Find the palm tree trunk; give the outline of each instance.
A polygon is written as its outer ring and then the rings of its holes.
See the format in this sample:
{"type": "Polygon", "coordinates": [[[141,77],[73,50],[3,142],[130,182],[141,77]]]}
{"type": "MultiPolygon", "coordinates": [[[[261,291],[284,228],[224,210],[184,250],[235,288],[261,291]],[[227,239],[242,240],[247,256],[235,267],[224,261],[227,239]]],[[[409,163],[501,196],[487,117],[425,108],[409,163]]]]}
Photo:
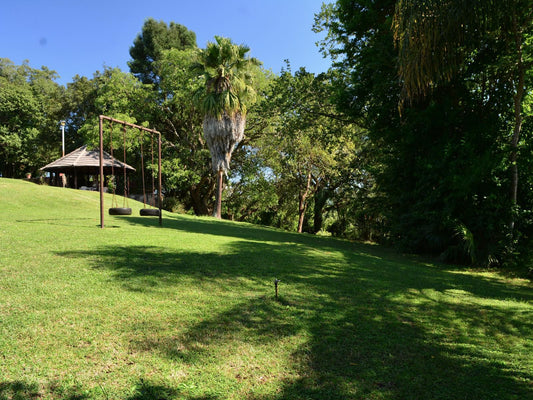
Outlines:
{"type": "Polygon", "coordinates": [[[224,173],[223,169],[219,169],[217,175],[217,186],[216,205],[214,215],[216,218],[221,219],[221,204],[222,200],[223,182],[224,173]]]}

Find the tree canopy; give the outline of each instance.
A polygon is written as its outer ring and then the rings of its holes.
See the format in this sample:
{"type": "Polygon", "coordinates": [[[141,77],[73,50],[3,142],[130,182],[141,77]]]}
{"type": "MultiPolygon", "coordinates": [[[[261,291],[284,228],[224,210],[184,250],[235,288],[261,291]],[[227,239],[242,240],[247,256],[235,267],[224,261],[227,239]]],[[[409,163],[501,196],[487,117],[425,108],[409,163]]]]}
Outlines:
{"type": "Polygon", "coordinates": [[[158,79],[157,73],[154,69],[154,63],[161,59],[165,50],[176,49],[182,50],[196,47],[196,34],[180,24],[173,22],[167,25],[164,21],[157,21],[152,18],[148,18],[143,25],[141,33],[139,33],[129,51],[132,58],[128,63],[131,72],[144,83],[156,83],[158,79]]]}
{"type": "Polygon", "coordinates": [[[485,264],[494,264],[509,261],[519,242],[529,235],[529,218],[517,211],[513,199],[520,196],[517,175],[523,176],[516,158],[517,152],[529,162],[530,156],[523,146],[523,138],[531,134],[530,128],[525,129],[527,96],[524,83],[532,73],[527,61],[530,53],[531,9],[526,1],[501,2],[487,1],[376,1],[340,1],[323,7],[316,28],[329,32],[322,45],[324,50],[336,58],[336,67],[340,73],[338,105],[368,129],[375,160],[367,169],[373,172],[377,182],[378,208],[385,219],[388,240],[407,250],[435,254],[452,261],[485,264]],[[509,241],[508,222],[515,219],[520,229],[509,241]]]}
{"type": "Polygon", "coordinates": [[[45,163],[49,158],[60,154],[61,144],[53,139],[59,137],[59,120],[64,118],[61,100],[65,89],[55,82],[56,73],[44,67],[37,69],[31,68],[26,62],[19,66],[14,65],[10,60],[3,58],[0,62],[0,171],[4,177],[21,177],[34,171],[45,163]]]}

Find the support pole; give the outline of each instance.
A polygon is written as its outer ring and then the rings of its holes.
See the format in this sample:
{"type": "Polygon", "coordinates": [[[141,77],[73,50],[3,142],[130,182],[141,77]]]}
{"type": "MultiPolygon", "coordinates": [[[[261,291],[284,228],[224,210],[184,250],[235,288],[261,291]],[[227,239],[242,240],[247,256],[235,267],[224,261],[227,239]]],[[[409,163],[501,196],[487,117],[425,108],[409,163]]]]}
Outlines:
{"type": "Polygon", "coordinates": [[[101,114],[99,117],[99,143],[100,147],[99,156],[99,165],[100,173],[99,177],[100,195],[100,227],[104,229],[104,185],[103,152],[103,117],[101,114]]]}
{"type": "Polygon", "coordinates": [[[62,120],[63,121],[60,121],[61,126],[62,138],[62,157],[66,156],[65,155],[65,143],[64,134],[66,121],[62,120]]]}
{"type": "Polygon", "coordinates": [[[159,185],[158,192],[158,196],[159,218],[159,225],[162,226],[162,171],[161,162],[162,154],[161,135],[162,134],[158,133],[158,187],[159,185]]]}

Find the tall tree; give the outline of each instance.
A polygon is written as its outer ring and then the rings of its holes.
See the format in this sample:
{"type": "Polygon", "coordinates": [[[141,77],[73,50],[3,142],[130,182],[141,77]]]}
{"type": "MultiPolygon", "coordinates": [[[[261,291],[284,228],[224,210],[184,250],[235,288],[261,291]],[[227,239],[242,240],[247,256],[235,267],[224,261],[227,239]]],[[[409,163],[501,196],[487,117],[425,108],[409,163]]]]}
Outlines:
{"type": "Polygon", "coordinates": [[[211,153],[213,170],[217,175],[217,197],[214,215],[221,219],[221,205],[224,175],[229,168],[232,153],[236,146],[244,137],[244,131],[246,123],[246,115],[248,107],[255,99],[255,91],[253,85],[253,77],[261,63],[256,59],[248,56],[249,47],[242,45],[237,45],[227,38],[215,36],[215,42],[209,42],[206,48],[198,52],[197,62],[194,66],[195,71],[204,79],[204,85],[197,93],[198,105],[204,114],[203,129],[206,142],[211,153]]]}
{"type": "MultiPolygon", "coordinates": [[[[86,119],[79,130],[79,134],[83,137],[85,142],[95,145],[98,143],[99,132],[97,115],[103,114],[132,123],[141,123],[145,121],[147,105],[151,95],[148,85],[144,85],[135,77],[131,73],[125,72],[117,68],[105,68],[103,72],[97,71],[92,80],[93,92],[87,91],[87,94],[93,102],[92,116],[86,119]]],[[[133,142],[134,132],[132,134],[130,142],[130,147],[137,147],[133,142]]]]}
{"type": "Polygon", "coordinates": [[[158,76],[153,63],[160,60],[165,50],[174,49],[182,50],[196,47],[196,37],[195,33],[189,30],[183,25],[173,22],[168,25],[163,21],[157,21],[152,18],[150,18],[145,21],[141,31],[135,39],[132,47],[130,47],[130,55],[133,59],[127,63],[131,72],[144,83],[158,83],[158,76]]]}
{"type": "Polygon", "coordinates": [[[296,230],[301,233],[304,229],[304,221],[310,205],[314,203],[314,222],[313,231],[319,231],[322,227],[321,218],[324,206],[339,185],[341,172],[348,165],[354,161],[355,153],[342,151],[348,148],[353,150],[357,141],[355,125],[345,121],[343,115],[338,113],[332,101],[333,89],[331,76],[324,74],[316,76],[302,68],[293,74],[288,66],[273,83],[263,103],[261,114],[270,118],[271,132],[263,136],[257,143],[259,150],[259,156],[263,157],[265,164],[276,174],[279,184],[280,200],[285,201],[289,199],[296,204],[296,230]]]}
{"type": "MultiPolygon", "coordinates": [[[[432,82],[426,96],[403,102],[402,114],[397,111],[404,94],[398,71],[401,56],[394,40],[393,23],[398,1],[392,0],[338,0],[335,4],[325,5],[318,19],[329,32],[323,48],[336,58],[335,66],[340,75],[338,103],[340,108],[367,128],[373,162],[366,167],[376,178],[375,202],[382,217],[374,219],[384,221],[385,236],[404,250],[436,254],[451,260],[470,262],[474,259],[481,263],[500,259],[500,243],[506,238],[502,227],[510,217],[509,196],[501,195],[509,180],[503,170],[506,164],[503,154],[509,148],[502,133],[508,132],[512,106],[509,102],[509,85],[504,74],[500,79],[489,79],[495,72],[502,73],[506,42],[499,42],[494,35],[484,35],[485,45],[468,54],[460,68],[450,78],[432,82]]],[[[432,1],[414,2],[423,7],[432,1]]]]}
{"type": "Polygon", "coordinates": [[[67,83],[67,87],[65,93],[64,110],[63,114],[66,121],[65,134],[65,138],[67,151],[72,150],[85,144],[85,139],[80,134],[80,130],[87,120],[92,120],[93,122],[97,120],[98,112],[95,103],[95,99],[97,95],[97,88],[96,81],[83,76],[76,75],[71,82],[67,83]]]}
{"type": "Polygon", "coordinates": [[[157,64],[157,72],[160,78],[159,91],[154,92],[155,100],[151,102],[153,109],[153,121],[158,126],[165,138],[163,168],[163,173],[167,186],[167,196],[175,196],[187,209],[192,208],[196,215],[208,215],[212,204],[211,200],[214,194],[215,184],[209,164],[210,154],[202,134],[202,123],[203,115],[195,105],[193,95],[199,88],[201,84],[192,68],[195,56],[195,49],[184,50],[172,49],[164,52],[163,56],[157,64]]]}
{"type": "Polygon", "coordinates": [[[403,97],[409,101],[425,95],[442,82],[452,80],[454,76],[470,68],[489,50],[487,46],[496,45],[499,51],[492,53],[495,59],[490,70],[486,71],[484,84],[497,81],[504,82],[511,88],[513,111],[513,126],[510,141],[509,167],[511,175],[510,190],[510,201],[513,206],[517,206],[518,178],[518,165],[517,161],[520,137],[524,118],[523,104],[526,97],[527,72],[533,65],[533,8],[530,0],[495,1],[489,0],[418,1],[414,0],[401,0],[397,2],[394,20],[394,33],[399,52],[399,71],[404,90],[403,97]]]}
{"type": "Polygon", "coordinates": [[[39,69],[31,68],[26,62],[19,66],[7,59],[0,59],[0,172],[3,176],[12,177],[22,177],[26,173],[34,173],[49,160],[55,156],[60,155],[61,143],[59,132],[59,121],[63,118],[62,109],[64,88],[55,82],[57,76],[55,72],[43,67],[39,69]]]}

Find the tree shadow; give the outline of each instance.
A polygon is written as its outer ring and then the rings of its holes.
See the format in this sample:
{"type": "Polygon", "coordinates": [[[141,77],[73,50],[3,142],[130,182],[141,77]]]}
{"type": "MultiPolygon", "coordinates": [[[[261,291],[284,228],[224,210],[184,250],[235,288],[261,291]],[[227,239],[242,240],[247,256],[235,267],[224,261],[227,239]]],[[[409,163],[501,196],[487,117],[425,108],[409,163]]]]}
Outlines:
{"type": "MultiPolygon", "coordinates": [[[[163,220],[163,228],[182,231],[191,233],[204,234],[250,240],[272,242],[313,243],[316,245],[330,247],[332,241],[335,242],[350,244],[347,240],[322,237],[313,235],[290,232],[267,226],[262,226],[239,222],[235,222],[226,220],[220,220],[213,218],[184,216],[177,214],[165,213],[163,220]]],[[[132,216],[124,220],[129,224],[150,227],[159,227],[158,220],[153,218],[147,218],[132,216]]]]}
{"type": "Polygon", "coordinates": [[[135,388],[134,394],[125,400],[160,400],[173,399],[179,394],[179,390],[160,384],[147,381],[141,378],[135,388]]]}
{"type": "Polygon", "coordinates": [[[280,395],[264,397],[270,399],[356,399],[379,398],[410,399],[416,398],[445,399],[465,398],[472,399],[522,399],[532,395],[530,385],[508,369],[504,362],[482,358],[475,350],[461,349],[431,344],[426,331],[407,320],[400,320],[392,313],[386,313],[381,310],[379,322],[354,310],[333,326],[318,320],[310,325],[313,340],[293,355],[299,363],[301,377],[285,384],[280,395]]]}
{"type": "Polygon", "coordinates": [[[45,225],[64,226],[91,227],[94,225],[84,225],[88,221],[94,221],[96,218],[65,218],[51,218],[29,219],[17,219],[16,222],[18,223],[33,224],[40,225],[47,224],[45,225]]]}
{"type": "Polygon", "coordinates": [[[321,293],[331,292],[330,283],[335,288],[340,285],[384,295],[407,290],[422,290],[428,288],[441,292],[450,290],[465,291],[479,297],[504,300],[533,301],[533,291],[528,287],[510,286],[499,280],[459,273],[444,266],[434,266],[396,256],[389,256],[373,246],[357,245],[361,251],[354,250],[353,245],[346,242],[330,243],[322,248],[312,241],[308,243],[280,242],[258,242],[250,240],[227,244],[222,252],[205,252],[181,251],[171,248],[155,246],[104,246],[89,250],[60,252],[56,254],[70,258],[82,258],[88,260],[94,268],[110,270],[118,281],[136,291],[177,284],[185,277],[213,283],[244,277],[270,285],[274,278],[282,279],[282,287],[285,282],[304,284],[321,293]],[[342,266],[338,266],[339,258],[330,256],[334,252],[342,255],[342,266]],[[329,282],[332,277],[338,278],[334,283],[329,282]]]}
{"type": "MultiPolygon", "coordinates": [[[[419,398],[444,399],[457,398],[480,399],[519,399],[531,396],[531,373],[524,368],[520,371],[510,366],[504,353],[507,346],[487,348],[497,340],[486,341],[479,336],[497,337],[531,335],[533,325],[527,317],[519,311],[475,304],[457,304],[453,302],[431,299],[431,302],[415,306],[416,302],[400,301],[381,293],[366,290],[351,297],[346,296],[342,302],[334,301],[307,322],[312,340],[293,355],[301,367],[301,377],[285,385],[282,393],[268,399],[292,399],[309,398],[313,399],[382,398],[406,399],[419,398]]],[[[524,355],[522,362],[527,363],[528,356],[524,355]]]]}
{"type": "MultiPolygon", "coordinates": [[[[498,348],[498,338],[531,336],[533,328],[530,309],[514,309],[505,305],[506,301],[531,302],[533,294],[522,288],[514,288],[496,280],[475,277],[447,269],[387,256],[372,246],[358,245],[359,252],[354,252],[351,244],[343,242],[326,242],[304,239],[297,241],[289,234],[280,239],[277,231],[272,233],[278,240],[258,239],[271,234],[229,226],[232,236],[249,239],[228,244],[223,253],[186,252],[160,247],[105,246],[91,251],[59,253],[63,256],[88,258],[94,267],[110,270],[114,278],[127,290],[146,291],[180,285],[185,277],[196,285],[209,284],[209,289],[226,288],[234,282],[238,293],[263,286],[265,291],[235,300],[235,305],[189,326],[178,336],[159,334],[154,320],[154,333],[131,344],[139,350],[156,351],[162,356],[200,366],[210,358],[208,349],[214,346],[227,346],[238,337],[257,344],[275,346],[278,341],[305,332],[309,339],[291,355],[298,377],[284,377],[280,393],[270,396],[248,395],[250,399],[278,400],[307,398],[312,399],[415,398],[524,399],[531,395],[532,374],[511,363],[505,353],[512,344],[504,343],[498,348]],[[267,291],[274,277],[281,278],[282,301],[277,302],[267,291]],[[334,258],[329,250],[338,252],[334,258]],[[473,300],[461,300],[461,295],[473,300]]],[[[210,222],[194,229],[201,233],[209,232],[210,222]]]]}
{"type": "MultiPolygon", "coordinates": [[[[246,338],[246,346],[256,346],[275,345],[278,340],[297,334],[304,326],[300,325],[302,311],[293,309],[292,313],[287,314],[286,309],[289,305],[288,301],[277,300],[269,296],[256,296],[244,300],[231,307],[223,312],[212,314],[212,318],[205,319],[193,325],[183,333],[177,335],[164,337],[154,336],[144,337],[131,343],[132,348],[136,351],[156,352],[173,360],[177,360],[187,364],[201,364],[210,357],[211,347],[240,341],[235,338],[241,337],[246,338]]],[[[158,326],[158,321],[154,320],[149,322],[151,326],[158,326]]]]}
{"type": "Polygon", "coordinates": [[[41,398],[41,394],[39,388],[37,384],[33,384],[21,381],[11,381],[9,382],[0,382],[0,400],[5,400],[9,399],[16,400],[38,399],[41,398]]]}
{"type": "MultiPolygon", "coordinates": [[[[23,400],[42,399],[43,395],[38,384],[18,380],[16,381],[0,381],[0,400],[23,400]]],[[[52,388],[52,391],[56,391],[54,398],[59,398],[63,400],[85,400],[90,398],[89,395],[85,394],[81,388],[77,386],[66,389],[57,390],[52,388]]]]}

